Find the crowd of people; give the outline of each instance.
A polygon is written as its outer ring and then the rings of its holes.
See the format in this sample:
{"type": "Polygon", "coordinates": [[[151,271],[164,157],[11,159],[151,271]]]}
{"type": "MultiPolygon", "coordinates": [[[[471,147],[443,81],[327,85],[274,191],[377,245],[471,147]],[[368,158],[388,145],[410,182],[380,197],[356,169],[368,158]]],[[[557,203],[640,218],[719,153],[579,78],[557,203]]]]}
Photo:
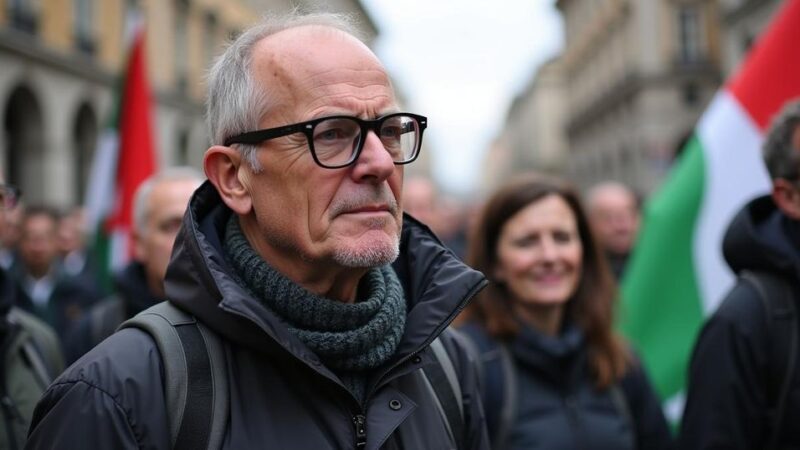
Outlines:
{"type": "Polygon", "coordinates": [[[789,425],[800,413],[796,301],[800,296],[800,102],[789,105],[776,121],[764,146],[774,192],[748,204],[730,226],[724,252],[739,281],[704,327],[692,360],[684,422],[671,430],[635,348],[613,329],[617,287],[637,239],[641,199],[631,188],[612,180],[580,193],[564,178],[525,173],[501,185],[480,207],[466,212],[424,178],[403,179],[403,167],[417,158],[428,118],[400,110],[385,67],[339,15],[297,13],[267,19],[241,34],[215,63],[208,78],[208,120],[212,145],[205,153],[203,173],[187,167],[165,169],[141,184],[134,199],[133,260],[114,276],[113,291],[103,292],[88,247],[80,208],[59,215],[49,208],[18,204],[18,191],[0,182],[0,335],[5,353],[0,382],[0,448],[108,448],[605,449],[751,449],[800,447],[800,432],[789,425]]]}

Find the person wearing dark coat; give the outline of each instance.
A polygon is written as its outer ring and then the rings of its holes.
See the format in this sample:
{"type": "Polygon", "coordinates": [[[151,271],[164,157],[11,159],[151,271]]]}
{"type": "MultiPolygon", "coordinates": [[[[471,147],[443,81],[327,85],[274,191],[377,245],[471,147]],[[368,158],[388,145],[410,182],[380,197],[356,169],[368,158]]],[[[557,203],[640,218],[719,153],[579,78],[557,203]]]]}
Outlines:
{"type": "MultiPolygon", "coordinates": [[[[438,363],[430,344],[439,336],[458,386],[463,423],[462,449],[488,449],[474,365],[465,348],[445,328],[485,284],[485,278],[459,261],[422,224],[402,215],[402,166],[417,157],[426,120],[423,116],[400,112],[387,73],[373,53],[335,15],[291,15],[286,18],[272,16],[240,35],[214,66],[209,77],[208,114],[214,145],[205,153],[204,166],[209,180],[195,192],[176,240],[164,283],[168,303],[192,316],[219,337],[225,358],[229,402],[221,446],[225,449],[287,448],[310,449],[438,449],[455,447],[436,396],[420,377],[421,369],[438,363]]],[[[86,354],[52,384],[37,406],[29,436],[28,449],[64,448],[73,445],[86,449],[131,448],[171,449],[170,420],[165,397],[164,364],[151,336],[140,329],[123,328],[86,354]]]]}
{"type": "MultiPolygon", "coordinates": [[[[767,317],[766,300],[749,280],[740,277],[704,325],[693,352],[688,377],[688,395],[681,426],[681,449],[741,449],[800,448],[800,429],[795,425],[800,419],[800,372],[796,361],[800,360],[800,349],[794,349],[795,354],[774,355],[776,359],[786,362],[789,369],[776,375],[770,363],[770,356],[776,347],[791,353],[791,346],[774,342],[772,333],[775,322],[767,317]],[[783,414],[776,413],[782,402],[783,414]]],[[[796,330],[800,325],[797,312],[800,308],[800,100],[788,105],[770,128],[763,149],[766,165],[773,182],[771,194],[754,199],[744,206],[733,219],[724,237],[722,253],[734,274],[741,275],[745,272],[769,274],[782,281],[782,295],[787,295],[795,310],[792,327],[796,330]]]]}
{"type": "Polygon", "coordinates": [[[113,276],[114,294],[96,303],[70,331],[65,339],[64,350],[69,365],[113,333],[121,323],[165,298],[163,283],[175,238],[191,195],[203,180],[202,174],[192,167],[171,167],[152,175],[140,185],[134,195],[132,236],[134,253],[132,262],[113,276]]]}
{"type": "Polygon", "coordinates": [[[459,318],[460,328],[472,342],[482,364],[482,396],[490,438],[495,450],[575,449],[644,450],[672,448],[673,441],[658,400],[642,367],[623,341],[612,329],[612,308],[615,297],[615,283],[590,229],[587,218],[573,189],[559,180],[529,173],[509,182],[491,196],[479,217],[468,251],[467,263],[489,276],[490,284],[459,318]]]}
{"type": "Polygon", "coordinates": [[[102,295],[94,281],[71,276],[65,271],[58,253],[56,234],[57,214],[49,208],[34,206],[25,209],[21,223],[21,232],[19,246],[19,258],[9,271],[15,290],[15,306],[37,316],[49,324],[63,341],[69,329],[77,323],[88,310],[102,295]]]}

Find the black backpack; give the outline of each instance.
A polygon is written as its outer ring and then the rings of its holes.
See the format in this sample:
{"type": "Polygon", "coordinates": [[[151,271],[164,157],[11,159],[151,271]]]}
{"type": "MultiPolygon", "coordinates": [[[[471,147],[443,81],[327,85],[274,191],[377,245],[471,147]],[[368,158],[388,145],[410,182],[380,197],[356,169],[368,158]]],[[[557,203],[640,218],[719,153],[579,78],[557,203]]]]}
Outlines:
{"type": "MultiPolygon", "coordinates": [[[[170,423],[171,448],[191,450],[220,448],[224,435],[229,407],[228,384],[224,346],[219,336],[189,314],[166,301],[153,306],[123,323],[119,328],[138,328],[150,334],[156,342],[164,367],[165,393],[170,423]]],[[[426,386],[433,392],[435,402],[455,448],[462,448],[465,430],[461,390],[456,370],[444,346],[438,337],[429,345],[439,364],[428,366],[420,375],[424,377],[426,386]]],[[[457,339],[455,330],[448,329],[443,333],[454,333],[453,338],[457,339]]]]}
{"type": "Polygon", "coordinates": [[[769,348],[764,350],[768,357],[768,375],[767,398],[770,405],[769,415],[772,428],[765,449],[776,449],[783,425],[787,398],[794,376],[798,353],[798,330],[797,315],[790,283],[783,277],[767,272],[743,271],[739,278],[754,287],[764,307],[766,316],[769,348]]]}

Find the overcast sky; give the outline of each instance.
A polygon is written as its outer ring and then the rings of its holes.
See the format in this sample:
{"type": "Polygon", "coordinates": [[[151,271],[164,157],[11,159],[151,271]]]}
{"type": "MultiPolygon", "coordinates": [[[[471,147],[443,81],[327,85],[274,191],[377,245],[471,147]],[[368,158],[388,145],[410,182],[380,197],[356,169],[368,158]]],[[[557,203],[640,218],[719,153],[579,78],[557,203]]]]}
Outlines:
{"type": "Polygon", "coordinates": [[[486,149],[502,125],[508,106],[515,96],[526,84],[539,64],[558,53],[563,41],[561,20],[554,6],[554,0],[501,0],[493,3],[483,0],[362,0],[381,31],[375,49],[405,95],[412,111],[429,117],[429,127],[424,137],[430,144],[434,176],[446,190],[462,195],[474,191],[486,149]]]}

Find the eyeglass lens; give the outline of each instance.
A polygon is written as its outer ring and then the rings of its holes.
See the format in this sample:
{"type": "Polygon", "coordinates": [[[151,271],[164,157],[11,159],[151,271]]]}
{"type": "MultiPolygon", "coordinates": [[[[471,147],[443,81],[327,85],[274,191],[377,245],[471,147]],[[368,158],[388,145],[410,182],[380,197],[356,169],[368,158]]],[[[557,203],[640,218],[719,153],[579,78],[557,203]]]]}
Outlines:
{"type": "MultiPolygon", "coordinates": [[[[348,118],[331,118],[318,123],[315,127],[313,133],[313,145],[316,156],[322,164],[334,166],[348,163],[353,157],[363,138],[360,124],[355,120],[348,118]]],[[[377,134],[386,150],[391,154],[394,162],[403,163],[412,159],[417,150],[419,138],[419,124],[413,117],[400,115],[390,117],[383,121],[377,134]]]]}

